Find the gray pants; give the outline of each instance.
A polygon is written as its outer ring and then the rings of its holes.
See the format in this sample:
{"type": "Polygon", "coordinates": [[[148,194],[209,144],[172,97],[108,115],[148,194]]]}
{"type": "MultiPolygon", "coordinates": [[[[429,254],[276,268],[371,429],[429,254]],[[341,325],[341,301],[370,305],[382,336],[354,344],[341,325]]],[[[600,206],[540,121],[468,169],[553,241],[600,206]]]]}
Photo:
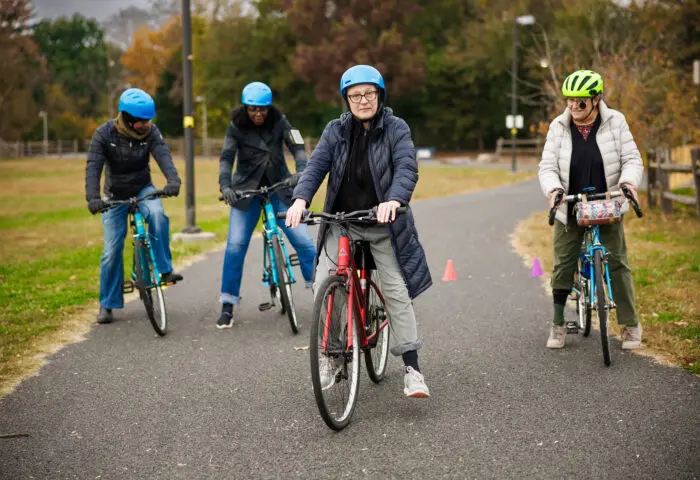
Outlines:
{"type": "MultiPolygon", "coordinates": [[[[382,225],[363,226],[357,225],[349,225],[350,235],[353,241],[360,240],[369,241],[371,252],[377,268],[372,278],[378,285],[384,296],[390,324],[390,337],[391,353],[396,356],[401,355],[406,352],[420,349],[424,343],[418,339],[416,320],[412,302],[395,256],[387,228],[382,225]]],[[[319,295],[319,288],[323,281],[335,272],[338,257],[337,252],[339,233],[339,227],[333,226],[327,231],[325,248],[320,254],[314,282],[314,293],[319,295]]]]}

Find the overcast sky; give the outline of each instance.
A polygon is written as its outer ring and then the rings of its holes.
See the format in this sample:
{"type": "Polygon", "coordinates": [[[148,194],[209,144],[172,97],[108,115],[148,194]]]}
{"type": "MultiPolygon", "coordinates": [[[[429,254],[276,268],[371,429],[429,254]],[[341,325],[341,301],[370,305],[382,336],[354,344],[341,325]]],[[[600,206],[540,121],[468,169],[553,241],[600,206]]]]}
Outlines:
{"type": "Polygon", "coordinates": [[[80,13],[85,16],[95,18],[101,22],[111,15],[119,11],[132,5],[147,8],[149,4],[148,0],[31,0],[34,5],[38,18],[56,18],[62,16],[71,16],[75,13],[80,13]]]}

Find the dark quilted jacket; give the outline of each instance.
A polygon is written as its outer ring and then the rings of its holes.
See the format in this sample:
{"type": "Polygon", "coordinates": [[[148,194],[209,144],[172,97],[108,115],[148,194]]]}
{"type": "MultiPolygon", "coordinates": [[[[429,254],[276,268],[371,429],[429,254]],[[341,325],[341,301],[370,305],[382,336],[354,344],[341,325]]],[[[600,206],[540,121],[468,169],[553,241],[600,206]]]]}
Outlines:
{"type": "MultiPolygon", "coordinates": [[[[408,206],[418,178],[418,171],[414,147],[408,126],[405,121],[393,115],[392,110],[386,107],[374,125],[368,151],[370,167],[379,202],[394,200],[408,206]]],[[[346,169],[350,142],[352,115],[347,111],[338,119],[331,121],[326,127],[292,195],[309,203],[326,176],[330,173],[324,208],[324,212],[330,212],[335,202],[346,169]]],[[[410,296],[414,298],[431,286],[432,282],[424,251],[420,243],[410,208],[407,214],[398,216],[395,223],[387,225],[395,252],[410,296]]],[[[320,229],[318,251],[320,252],[321,242],[325,229],[320,229]]]]}
{"type": "Polygon", "coordinates": [[[90,144],[86,168],[86,197],[88,201],[92,199],[100,198],[100,178],[104,167],[105,171],[104,193],[107,198],[122,200],[135,196],[145,187],[152,183],[149,165],[149,161],[152,154],[166,178],[168,183],[175,184],[180,184],[180,179],[167,146],[160,132],[156,126],[152,125],[150,134],[140,141],[130,139],[118,133],[111,119],[97,129],[90,144]]]}

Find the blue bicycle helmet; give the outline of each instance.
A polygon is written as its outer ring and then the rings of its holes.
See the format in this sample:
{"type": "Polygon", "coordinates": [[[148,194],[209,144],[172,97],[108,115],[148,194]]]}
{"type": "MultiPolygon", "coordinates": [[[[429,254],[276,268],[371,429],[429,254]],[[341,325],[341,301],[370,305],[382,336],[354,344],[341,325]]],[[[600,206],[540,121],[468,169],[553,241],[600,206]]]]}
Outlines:
{"type": "Polygon", "coordinates": [[[269,86],[261,82],[252,82],[245,86],[242,92],[242,98],[241,100],[244,105],[265,107],[272,105],[272,92],[269,86]]]}
{"type": "Polygon", "coordinates": [[[348,88],[355,85],[362,84],[371,84],[375,85],[382,90],[384,98],[386,95],[386,91],[383,77],[377,69],[368,65],[356,65],[345,71],[340,80],[340,94],[344,97],[348,88]]]}
{"type": "Polygon", "coordinates": [[[129,88],[121,94],[118,108],[119,112],[125,112],[135,118],[150,120],[156,116],[155,104],[151,96],[143,90],[136,88],[129,88]]]}

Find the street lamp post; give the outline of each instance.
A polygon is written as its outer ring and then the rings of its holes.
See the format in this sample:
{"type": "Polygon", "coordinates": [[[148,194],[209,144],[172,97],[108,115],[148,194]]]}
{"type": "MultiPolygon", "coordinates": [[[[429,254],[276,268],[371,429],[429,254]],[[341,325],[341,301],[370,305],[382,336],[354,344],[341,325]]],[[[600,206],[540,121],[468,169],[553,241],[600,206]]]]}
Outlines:
{"type": "Polygon", "coordinates": [[[48,115],[46,111],[40,111],[38,115],[40,117],[43,119],[43,152],[45,157],[48,156],[48,126],[47,119],[48,115]]]}
{"type": "Polygon", "coordinates": [[[202,104],[202,131],[203,151],[203,155],[205,158],[209,157],[208,130],[207,132],[207,104],[206,97],[202,96],[197,96],[195,101],[202,104]]]}
{"type": "MultiPolygon", "coordinates": [[[[517,17],[513,23],[513,52],[512,75],[512,88],[511,113],[514,123],[517,115],[517,57],[518,35],[518,24],[525,25],[531,25],[535,23],[535,18],[531,15],[526,15],[517,17]]],[[[512,171],[516,172],[516,147],[515,142],[517,133],[517,129],[514,124],[511,130],[512,171]]]]}
{"type": "Polygon", "coordinates": [[[193,234],[202,231],[195,224],[195,196],[194,165],[194,149],[193,134],[194,126],[192,84],[192,60],[191,17],[190,0],[182,0],[182,26],[183,32],[182,36],[183,58],[183,88],[184,92],[183,111],[183,119],[185,146],[186,180],[186,225],[182,232],[193,234]]]}

